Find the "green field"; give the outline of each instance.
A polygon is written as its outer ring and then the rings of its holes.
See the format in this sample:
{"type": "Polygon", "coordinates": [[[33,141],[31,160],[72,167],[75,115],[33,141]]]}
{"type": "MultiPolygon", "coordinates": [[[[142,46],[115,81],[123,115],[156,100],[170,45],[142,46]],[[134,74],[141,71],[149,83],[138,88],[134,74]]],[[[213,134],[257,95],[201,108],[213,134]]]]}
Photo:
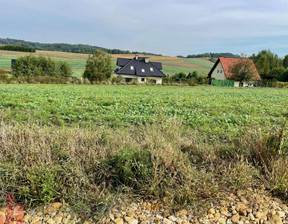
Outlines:
{"type": "MultiPolygon", "coordinates": [[[[83,217],[93,218],[95,223],[100,220],[103,214],[108,214],[110,207],[116,200],[151,199],[161,200],[172,209],[178,209],[184,207],[207,207],[228,195],[239,191],[264,190],[284,200],[288,200],[288,180],[287,176],[288,154],[287,120],[288,90],[267,88],[236,88],[204,86],[191,87],[186,86],[94,85],[54,85],[0,84],[0,194],[14,194],[18,204],[25,204],[25,209],[53,202],[64,201],[83,217]]],[[[4,200],[0,196],[0,204],[4,200]]]]}
{"type": "Polygon", "coordinates": [[[201,133],[216,136],[237,134],[248,126],[262,128],[281,123],[283,119],[283,114],[287,113],[288,97],[288,91],[279,89],[249,89],[202,87],[192,87],[142,86],[93,86],[87,85],[81,86],[59,85],[0,85],[0,106],[1,120],[23,122],[31,121],[46,125],[89,126],[93,125],[125,126],[152,123],[158,116],[168,120],[174,118],[180,119],[184,126],[198,129],[201,133]]]}
{"type": "MultiPolygon", "coordinates": [[[[168,57],[162,57],[158,56],[155,61],[163,63],[163,72],[168,75],[173,75],[179,72],[183,72],[187,74],[195,70],[199,72],[199,73],[203,73],[207,74],[210,70],[213,65],[208,59],[197,58],[193,59],[172,58],[168,57]]],[[[63,61],[68,62],[71,66],[73,70],[73,76],[77,77],[81,77],[84,71],[88,55],[72,53],[57,52],[49,51],[45,51],[41,52],[37,52],[36,54],[40,54],[63,61]]],[[[11,60],[21,56],[29,54],[29,53],[18,52],[8,51],[0,51],[0,68],[6,68],[6,69],[11,67],[11,60]]],[[[117,56],[113,56],[112,60],[113,64],[113,69],[117,69],[116,62],[116,58],[117,56]]],[[[122,58],[122,55],[118,56],[122,58]]],[[[130,56],[133,57],[133,55],[130,56]]]]}

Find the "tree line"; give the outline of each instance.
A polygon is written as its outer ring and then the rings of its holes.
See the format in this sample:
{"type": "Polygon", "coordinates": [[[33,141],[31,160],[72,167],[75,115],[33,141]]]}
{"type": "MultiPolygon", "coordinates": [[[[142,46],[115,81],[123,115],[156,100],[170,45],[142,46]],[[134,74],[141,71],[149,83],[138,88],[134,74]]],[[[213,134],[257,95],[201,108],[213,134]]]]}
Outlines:
{"type": "Polygon", "coordinates": [[[249,58],[252,59],[258,71],[258,72],[262,79],[266,80],[270,80],[286,82],[288,81],[288,56],[287,54],[284,58],[280,58],[277,54],[273,53],[269,50],[263,50],[257,54],[258,55],[254,54],[249,58]]]}
{"type": "Polygon", "coordinates": [[[27,52],[36,52],[35,48],[29,47],[25,47],[18,44],[7,44],[9,45],[0,46],[0,50],[14,51],[27,52]]]}
{"type": "Polygon", "coordinates": [[[0,38],[0,44],[5,45],[19,45],[26,48],[32,48],[37,50],[56,51],[70,52],[75,53],[92,54],[97,50],[101,50],[110,54],[142,54],[149,55],[162,56],[161,54],[157,54],[145,52],[133,51],[132,52],[127,50],[113,49],[103,48],[101,47],[82,44],[77,44],[55,43],[50,44],[46,43],[43,43],[33,42],[21,40],[6,38],[0,38]]]}
{"type": "Polygon", "coordinates": [[[182,56],[178,56],[178,57],[185,58],[202,58],[206,57],[211,58],[228,57],[233,58],[240,58],[240,55],[227,52],[228,53],[209,53],[195,54],[187,55],[186,57],[182,56]]]}

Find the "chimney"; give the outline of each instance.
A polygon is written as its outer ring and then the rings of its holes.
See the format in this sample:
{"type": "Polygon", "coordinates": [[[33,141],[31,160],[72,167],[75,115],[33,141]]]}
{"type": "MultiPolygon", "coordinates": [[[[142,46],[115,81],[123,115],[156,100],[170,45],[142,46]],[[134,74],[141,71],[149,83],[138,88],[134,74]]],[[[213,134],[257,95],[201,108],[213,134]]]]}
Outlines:
{"type": "Polygon", "coordinates": [[[139,56],[137,55],[135,55],[135,59],[138,60],[139,58],[139,56]]]}
{"type": "Polygon", "coordinates": [[[146,57],[145,59],[145,63],[148,63],[149,61],[149,57],[146,57]]]}

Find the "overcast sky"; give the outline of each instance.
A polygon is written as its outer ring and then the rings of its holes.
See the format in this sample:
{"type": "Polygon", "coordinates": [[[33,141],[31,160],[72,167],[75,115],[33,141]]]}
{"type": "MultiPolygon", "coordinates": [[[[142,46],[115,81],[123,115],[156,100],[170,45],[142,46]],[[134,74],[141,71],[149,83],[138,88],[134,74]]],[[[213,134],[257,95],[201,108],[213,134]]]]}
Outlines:
{"type": "Polygon", "coordinates": [[[288,55],[288,0],[180,0],[44,0],[0,0],[1,11],[0,16],[0,38],[10,38],[49,43],[78,43],[89,44],[102,47],[134,51],[134,50],[158,53],[171,56],[193,54],[208,52],[226,52],[251,54],[256,53],[263,49],[269,49],[280,56],[288,55]]]}

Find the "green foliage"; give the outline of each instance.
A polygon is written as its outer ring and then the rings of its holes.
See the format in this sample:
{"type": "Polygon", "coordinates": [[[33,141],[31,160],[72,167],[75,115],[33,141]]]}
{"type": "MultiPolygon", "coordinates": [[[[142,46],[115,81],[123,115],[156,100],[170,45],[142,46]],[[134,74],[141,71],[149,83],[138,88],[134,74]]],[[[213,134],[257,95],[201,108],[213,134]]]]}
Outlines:
{"type": "Polygon", "coordinates": [[[187,58],[198,58],[207,57],[214,58],[225,57],[227,56],[233,58],[240,58],[240,55],[229,53],[204,53],[202,54],[196,54],[188,55],[187,58]]]}
{"type": "Polygon", "coordinates": [[[28,56],[19,57],[13,66],[12,74],[16,77],[25,76],[40,76],[61,77],[70,77],[72,73],[71,67],[65,62],[57,61],[50,59],[52,58],[47,58],[43,56],[39,56],[27,55],[28,56]]]}
{"type": "Polygon", "coordinates": [[[151,155],[151,153],[147,150],[123,149],[114,157],[103,160],[101,165],[102,169],[106,170],[105,177],[101,177],[98,181],[102,181],[108,178],[108,182],[112,183],[112,187],[115,187],[124,185],[132,188],[136,191],[148,189],[152,179],[153,171],[153,165],[151,155]]]}
{"type": "Polygon", "coordinates": [[[59,200],[60,195],[61,187],[60,183],[62,182],[60,179],[61,175],[59,175],[61,171],[60,167],[54,166],[45,166],[39,166],[31,169],[30,168],[28,172],[24,174],[23,180],[23,185],[18,188],[20,188],[18,193],[19,199],[24,200],[28,204],[33,200],[34,205],[44,204],[55,201],[59,200]]]}
{"type": "Polygon", "coordinates": [[[112,57],[106,53],[100,50],[96,50],[92,56],[90,54],[86,63],[86,67],[84,72],[83,74],[83,78],[87,78],[90,82],[91,84],[94,82],[101,82],[101,81],[109,79],[113,70],[112,67],[112,60],[111,62],[112,57]]]}
{"type": "Polygon", "coordinates": [[[161,54],[156,54],[145,52],[141,52],[135,51],[131,52],[127,50],[112,49],[108,49],[100,47],[88,45],[80,44],[76,44],[54,43],[50,44],[44,43],[32,42],[7,38],[0,38],[0,44],[7,45],[18,46],[22,46],[24,50],[25,49],[34,50],[34,51],[27,51],[30,52],[35,52],[35,50],[56,51],[70,52],[77,53],[92,54],[97,50],[102,50],[110,54],[139,54],[152,55],[161,56],[161,54]]]}
{"type": "Polygon", "coordinates": [[[193,71],[193,72],[188,74],[187,79],[197,79],[198,77],[198,72],[197,71],[193,71]]]}
{"type": "Polygon", "coordinates": [[[186,77],[187,77],[185,73],[184,72],[180,72],[178,73],[177,73],[173,76],[171,77],[172,81],[176,81],[177,82],[182,81],[186,81],[186,77]]]}
{"type": "Polygon", "coordinates": [[[282,81],[287,82],[288,82],[288,67],[283,74],[282,77],[282,81]]]}
{"type": "Polygon", "coordinates": [[[35,52],[37,51],[33,48],[29,47],[24,47],[19,44],[16,44],[12,45],[8,45],[0,46],[0,50],[14,51],[29,52],[35,52]]]}
{"type": "Polygon", "coordinates": [[[113,75],[110,77],[110,81],[112,84],[119,83],[121,82],[123,78],[120,76],[113,75]]]}
{"type": "Polygon", "coordinates": [[[275,79],[281,81],[285,81],[285,71],[284,67],[276,67],[272,69],[270,73],[272,78],[273,76],[274,78],[275,79]]]}
{"type": "Polygon", "coordinates": [[[208,84],[209,82],[209,80],[205,74],[202,74],[198,76],[197,80],[199,84],[208,84]]]}
{"type": "Polygon", "coordinates": [[[189,78],[191,79],[188,79],[188,85],[191,86],[197,86],[198,84],[197,79],[193,78],[189,78]]]}
{"type": "Polygon", "coordinates": [[[284,68],[286,68],[287,70],[288,66],[288,55],[286,55],[283,60],[283,64],[284,68]]]}
{"type": "Polygon", "coordinates": [[[278,57],[278,55],[273,53],[269,50],[263,50],[256,55],[253,54],[251,58],[253,60],[256,67],[261,77],[265,79],[277,79],[279,75],[278,73],[274,74],[276,68],[277,70],[282,67],[283,67],[283,63],[281,58],[278,57]]]}
{"type": "Polygon", "coordinates": [[[232,78],[232,79],[240,82],[241,83],[244,81],[248,81],[252,80],[253,76],[252,63],[250,60],[243,59],[242,61],[242,59],[231,68],[232,78]]]}

